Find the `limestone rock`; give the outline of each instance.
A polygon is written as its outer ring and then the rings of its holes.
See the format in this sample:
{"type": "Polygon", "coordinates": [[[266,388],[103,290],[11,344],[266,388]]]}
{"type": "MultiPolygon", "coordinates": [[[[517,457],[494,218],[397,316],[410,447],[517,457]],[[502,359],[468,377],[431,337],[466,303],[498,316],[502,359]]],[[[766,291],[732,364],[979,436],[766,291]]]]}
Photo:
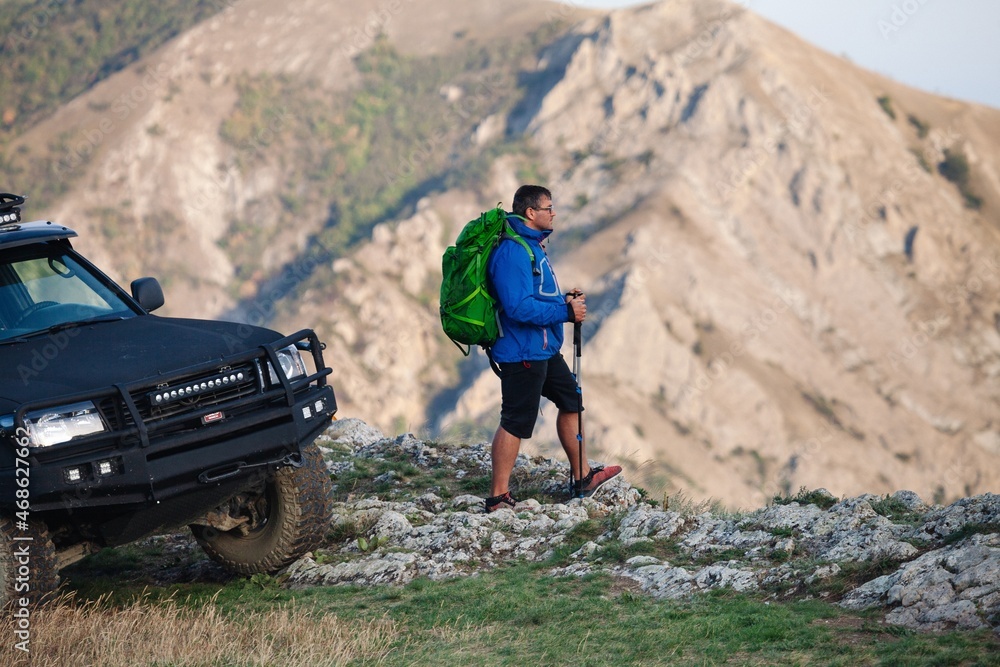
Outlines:
{"type": "Polygon", "coordinates": [[[357,418],[335,420],[325,433],[327,439],[353,446],[369,445],[386,438],[379,429],[357,418]]]}
{"type": "Polygon", "coordinates": [[[898,571],[867,583],[846,595],[841,604],[847,608],[860,609],[882,606],[889,607],[886,621],[914,629],[940,631],[955,629],[976,629],[1000,624],[1000,534],[978,534],[953,545],[931,551],[901,566],[898,571]]]}

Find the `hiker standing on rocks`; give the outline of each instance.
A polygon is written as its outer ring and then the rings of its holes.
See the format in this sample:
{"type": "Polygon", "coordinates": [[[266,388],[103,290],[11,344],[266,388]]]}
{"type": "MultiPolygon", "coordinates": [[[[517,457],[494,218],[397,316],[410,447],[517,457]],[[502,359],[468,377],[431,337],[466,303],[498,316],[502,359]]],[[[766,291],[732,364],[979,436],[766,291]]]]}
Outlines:
{"type": "Polygon", "coordinates": [[[570,463],[574,495],[590,496],[603,484],[621,472],[620,466],[588,466],[584,460],[580,471],[582,438],[577,437],[582,400],[577,381],[560,352],[563,339],[563,324],[569,322],[582,323],[586,316],[586,297],[579,289],[563,295],[541,243],[552,233],[556,214],[550,191],[539,185],[523,185],[516,191],[507,221],[514,233],[523,238],[533,250],[534,262],[522,244],[505,237],[489,257],[488,276],[492,290],[499,303],[500,336],[492,347],[492,358],[499,368],[502,394],[500,423],[492,442],[492,476],[491,495],[485,502],[487,513],[518,503],[510,494],[509,482],[522,439],[531,438],[542,396],[553,402],[558,409],[557,434],[570,463]]]}

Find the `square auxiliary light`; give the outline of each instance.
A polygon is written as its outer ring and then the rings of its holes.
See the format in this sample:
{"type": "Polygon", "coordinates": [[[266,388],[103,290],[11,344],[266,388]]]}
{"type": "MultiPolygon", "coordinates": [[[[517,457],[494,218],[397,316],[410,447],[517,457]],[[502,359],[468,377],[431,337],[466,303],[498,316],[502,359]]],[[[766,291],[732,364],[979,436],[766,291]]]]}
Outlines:
{"type": "Polygon", "coordinates": [[[315,415],[323,414],[322,413],[325,407],[325,402],[322,400],[316,400],[312,406],[307,405],[302,407],[302,414],[305,419],[311,419],[315,415]]]}
{"type": "Polygon", "coordinates": [[[104,477],[111,476],[117,470],[113,460],[103,460],[98,462],[95,467],[96,472],[99,477],[104,477]]]}
{"type": "Polygon", "coordinates": [[[79,467],[70,467],[64,469],[63,473],[64,475],[64,480],[68,483],[73,484],[82,481],[83,477],[83,470],[79,467]]]}

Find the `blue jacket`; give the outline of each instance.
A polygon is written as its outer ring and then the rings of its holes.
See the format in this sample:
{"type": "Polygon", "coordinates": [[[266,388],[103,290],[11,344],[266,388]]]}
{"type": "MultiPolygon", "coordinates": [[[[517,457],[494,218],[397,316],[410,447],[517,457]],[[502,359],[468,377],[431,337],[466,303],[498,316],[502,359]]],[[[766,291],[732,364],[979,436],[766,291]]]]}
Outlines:
{"type": "Polygon", "coordinates": [[[540,275],[533,275],[532,261],[524,248],[512,239],[503,239],[490,256],[488,274],[492,290],[500,305],[499,314],[500,336],[491,349],[494,362],[506,363],[549,359],[560,351],[563,340],[563,324],[573,319],[548,258],[540,244],[552,232],[533,230],[514,214],[508,214],[507,220],[514,232],[523,237],[532,249],[540,275]]]}

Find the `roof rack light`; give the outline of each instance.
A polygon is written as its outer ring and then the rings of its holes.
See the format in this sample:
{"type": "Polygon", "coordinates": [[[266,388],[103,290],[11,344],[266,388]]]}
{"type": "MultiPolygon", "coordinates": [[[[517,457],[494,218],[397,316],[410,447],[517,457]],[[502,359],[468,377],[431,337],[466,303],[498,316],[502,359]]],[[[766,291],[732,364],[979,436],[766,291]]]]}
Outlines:
{"type": "Polygon", "coordinates": [[[24,203],[25,197],[8,193],[0,193],[0,225],[10,224],[20,222],[21,218],[20,209],[20,205],[24,203]]]}

